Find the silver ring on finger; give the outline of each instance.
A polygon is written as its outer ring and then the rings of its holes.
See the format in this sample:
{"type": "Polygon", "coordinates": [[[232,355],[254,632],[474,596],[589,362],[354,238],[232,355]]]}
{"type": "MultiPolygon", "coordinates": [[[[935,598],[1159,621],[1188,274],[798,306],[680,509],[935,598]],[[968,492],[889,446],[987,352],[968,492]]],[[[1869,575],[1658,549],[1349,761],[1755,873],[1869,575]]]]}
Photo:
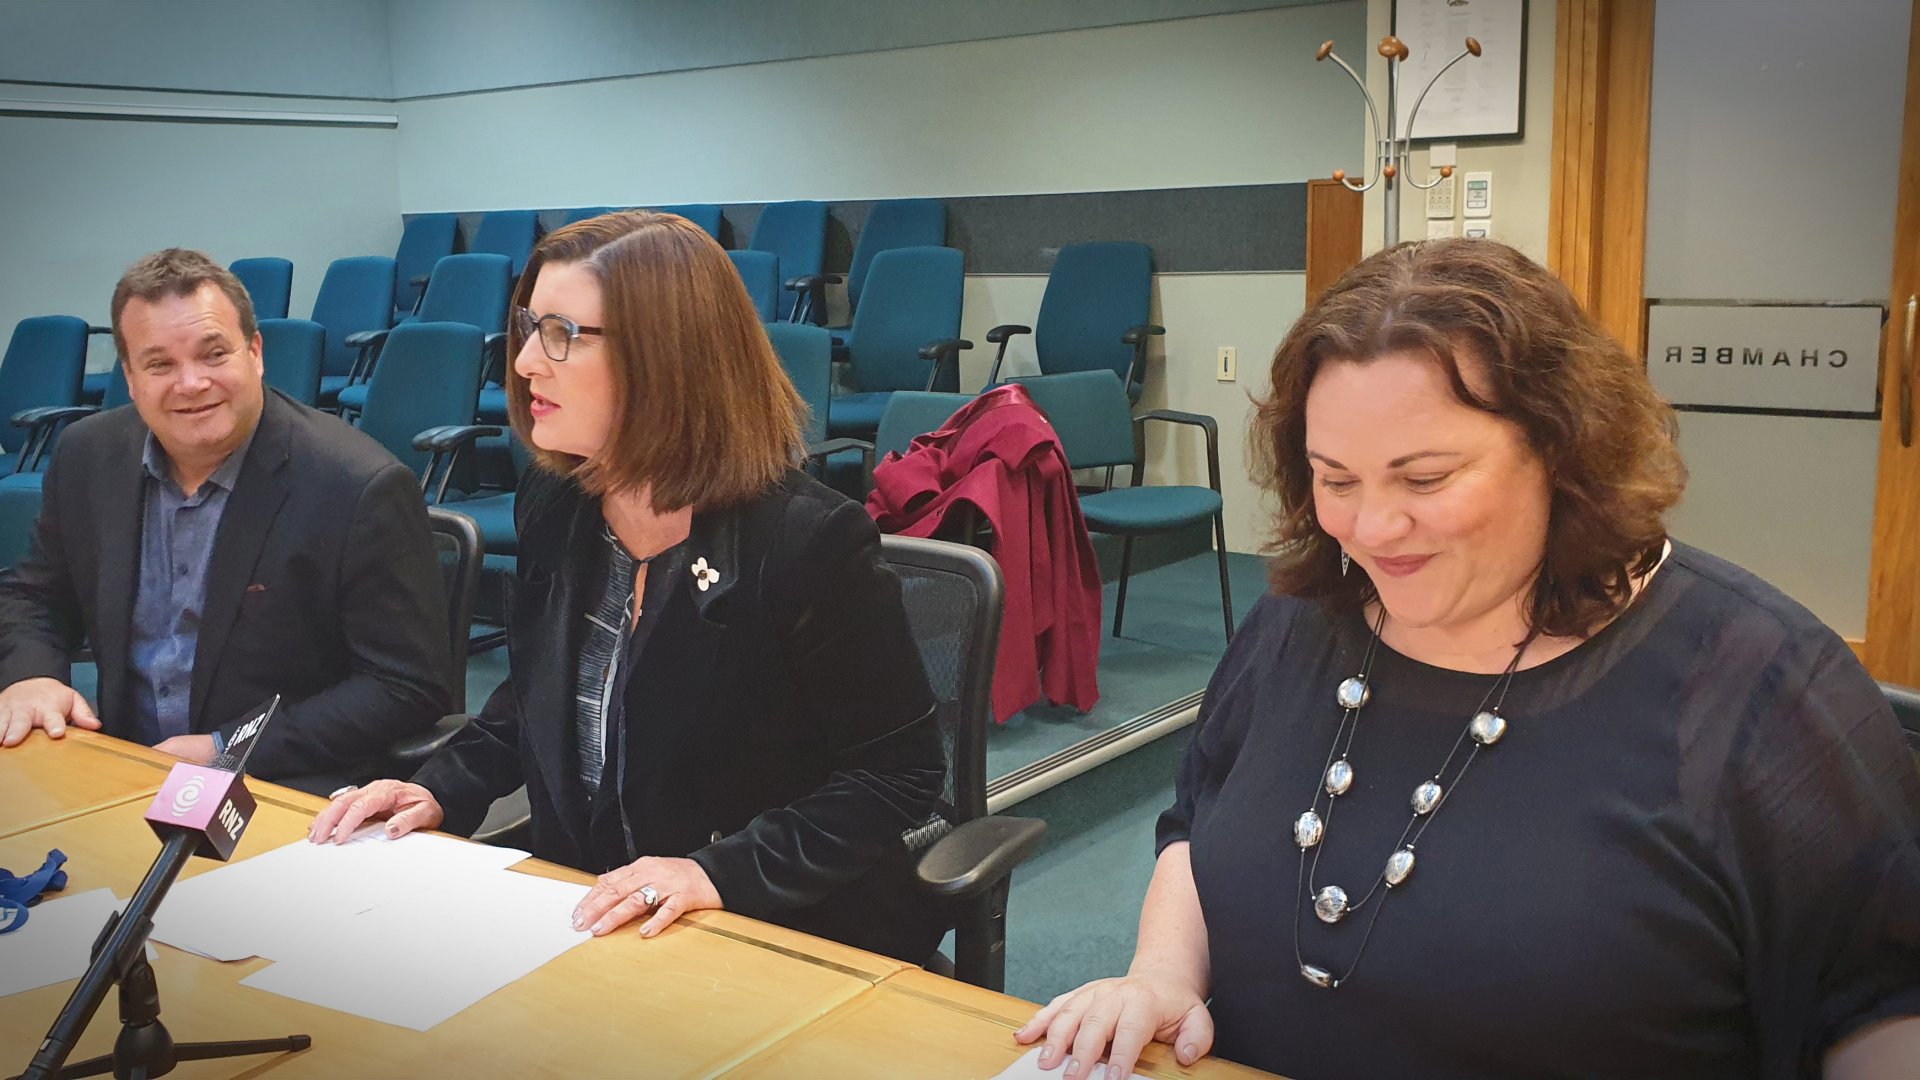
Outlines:
{"type": "Polygon", "coordinates": [[[350,792],[356,790],[356,785],[346,785],[335,790],[329,795],[329,799],[336,799],[350,792]]]}
{"type": "Polygon", "coordinates": [[[652,885],[644,885],[638,891],[638,895],[649,908],[659,905],[659,894],[652,885]]]}

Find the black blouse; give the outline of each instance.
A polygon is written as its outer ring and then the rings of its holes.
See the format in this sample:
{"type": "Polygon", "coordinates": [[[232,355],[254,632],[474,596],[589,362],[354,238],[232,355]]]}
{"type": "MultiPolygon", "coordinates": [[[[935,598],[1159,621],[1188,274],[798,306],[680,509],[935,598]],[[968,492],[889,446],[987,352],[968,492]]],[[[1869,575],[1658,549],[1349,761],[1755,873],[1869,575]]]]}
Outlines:
{"type": "MultiPolygon", "coordinates": [[[[1357,671],[1371,631],[1357,613],[1333,614],[1300,599],[1268,596],[1256,606],[1212,680],[1157,843],[1187,841],[1208,932],[1218,1055],[1292,1076],[1787,1076],[1816,1073],[1826,1049],[1869,1022],[1920,1011],[1920,775],[1884,699],[1844,642],[1799,605],[1737,566],[1680,544],[1629,610],[1576,650],[1517,675],[1505,701],[1506,737],[1481,752],[1418,845],[1414,873],[1387,896],[1359,966],[1338,989],[1316,988],[1297,973],[1295,923],[1304,960],[1346,977],[1373,914],[1370,907],[1325,926],[1297,896],[1301,858],[1290,825],[1311,804],[1339,718],[1334,687],[1357,671]]],[[[1315,879],[1360,898],[1378,877],[1408,820],[1410,792],[1434,774],[1496,677],[1428,667],[1381,646],[1350,755],[1357,777],[1330,820],[1315,879]]]]}

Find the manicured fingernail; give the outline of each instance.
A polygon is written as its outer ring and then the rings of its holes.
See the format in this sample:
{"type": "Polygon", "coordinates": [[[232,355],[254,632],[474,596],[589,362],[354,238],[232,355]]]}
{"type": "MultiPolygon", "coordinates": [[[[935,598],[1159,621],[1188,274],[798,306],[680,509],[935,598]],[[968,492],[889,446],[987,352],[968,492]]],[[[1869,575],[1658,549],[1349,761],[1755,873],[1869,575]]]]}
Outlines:
{"type": "Polygon", "coordinates": [[[398,837],[400,835],[398,826],[394,824],[390,824],[385,831],[390,838],[398,837]]]}
{"type": "Polygon", "coordinates": [[[1196,1048],[1191,1044],[1184,1044],[1179,1047],[1177,1056],[1183,1065],[1190,1065],[1197,1057],[1196,1048]]]}
{"type": "Polygon", "coordinates": [[[595,935],[601,935],[605,929],[605,923],[602,921],[594,924],[590,932],[595,935]]]}
{"type": "Polygon", "coordinates": [[[576,930],[582,929],[583,920],[579,912],[576,911],[572,917],[572,927],[576,930]]]}
{"type": "Polygon", "coordinates": [[[1063,1075],[1071,1080],[1077,1078],[1080,1068],[1080,1063],[1076,1058],[1069,1057],[1066,1061],[1065,1067],[1063,1075]]]}
{"type": "Polygon", "coordinates": [[[1054,1047],[1049,1046],[1042,1049],[1038,1061],[1043,1068],[1051,1066],[1055,1055],[1054,1047]]]}

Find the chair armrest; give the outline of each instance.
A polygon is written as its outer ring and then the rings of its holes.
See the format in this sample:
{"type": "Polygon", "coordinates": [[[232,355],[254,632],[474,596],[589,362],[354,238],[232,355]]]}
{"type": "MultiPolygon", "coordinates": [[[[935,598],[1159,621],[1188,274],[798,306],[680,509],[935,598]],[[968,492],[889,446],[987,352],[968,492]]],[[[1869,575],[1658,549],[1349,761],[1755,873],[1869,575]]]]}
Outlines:
{"type": "Polygon", "coordinates": [[[30,408],[16,413],[10,418],[12,426],[26,428],[57,424],[80,418],[100,411],[98,406],[85,405],[73,406],[46,406],[30,408]]]}
{"type": "Polygon", "coordinates": [[[432,456],[421,475],[421,490],[424,495],[432,485],[432,480],[437,472],[440,476],[439,486],[430,503],[436,505],[443,502],[461,454],[480,438],[501,435],[505,429],[491,425],[450,425],[426,429],[413,436],[412,445],[415,450],[431,451],[432,456]]]}
{"type": "Polygon", "coordinates": [[[930,393],[935,390],[942,370],[949,359],[954,359],[957,366],[957,356],[960,351],[973,349],[973,343],[969,340],[956,338],[932,343],[922,347],[918,352],[919,358],[933,362],[926,388],[930,393]]]}
{"type": "Polygon", "coordinates": [[[507,353],[508,335],[503,331],[496,331],[485,335],[483,339],[483,362],[481,366],[480,386],[484,387],[490,382],[498,382],[504,386],[508,359],[507,353]]]}
{"type": "Polygon", "coordinates": [[[1009,339],[1014,336],[1033,333],[1030,326],[1015,324],[1003,324],[994,327],[986,333],[985,339],[988,343],[998,345],[998,349],[985,387],[991,389],[997,383],[1009,339]]]}
{"type": "Polygon", "coordinates": [[[356,332],[347,336],[344,340],[344,345],[357,350],[363,350],[370,346],[383,342],[391,331],[383,329],[356,332]]]}
{"type": "MultiPolygon", "coordinates": [[[[1201,428],[1206,437],[1210,487],[1217,492],[1221,491],[1217,421],[1208,415],[1172,410],[1153,410],[1136,416],[1134,422],[1137,430],[1143,430],[1147,421],[1158,421],[1201,428]]],[[[1133,472],[1132,486],[1138,486],[1142,483],[1143,463],[1137,462],[1133,472]]]]}
{"type": "Polygon", "coordinates": [[[89,325],[87,329],[88,336],[111,335],[113,331],[110,326],[93,325],[89,325]]]}
{"type": "Polygon", "coordinates": [[[845,280],[841,275],[833,274],[816,274],[790,279],[783,283],[783,288],[790,291],[814,290],[823,287],[827,284],[840,284],[845,280]]]}
{"type": "Polygon", "coordinates": [[[1165,327],[1154,324],[1140,324],[1130,328],[1123,333],[1121,340],[1124,344],[1135,345],[1143,343],[1148,337],[1157,336],[1163,336],[1166,332],[1165,327]]]}
{"type": "Polygon", "coordinates": [[[387,756],[392,775],[399,778],[409,778],[453,738],[472,719],[465,713],[444,716],[430,729],[395,741],[388,747],[387,756]]]}
{"type": "Polygon", "coordinates": [[[936,896],[950,900],[962,900],[980,895],[1004,879],[1036,852],[1046,832],[1046,823],[1042,820],[994,815],[963,823],[931,846],[919,857],[915,871],[922,885],[936,896]]]}
{"type": "Polygon", "coordinates": [[[355,350],[357,354],[348,375],[349,384],[369,380],[378,355],[391,331],[382,329],[355,332],[344,339],[344,344],[355,350]]]}
{"type": "Polygon", "coordinates": [[[874,444],[868,441],[847,437],[837,437],[806,445],[806,455],[810,458],[823,458],[828,455],[848,450],[860,450],[868,454],[874,452],[874,444]]]}

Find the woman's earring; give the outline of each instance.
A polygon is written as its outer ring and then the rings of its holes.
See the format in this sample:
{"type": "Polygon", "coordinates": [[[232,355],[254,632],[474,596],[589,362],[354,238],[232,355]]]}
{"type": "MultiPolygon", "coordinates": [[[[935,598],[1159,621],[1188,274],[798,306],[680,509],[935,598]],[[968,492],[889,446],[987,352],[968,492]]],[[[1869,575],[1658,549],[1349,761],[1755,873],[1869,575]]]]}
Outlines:
{"type": "Polygon", "coordinates": [[[1349,554],[1342,549],[1340,556],[1341,573],[1344,578],[1347,575],[1351,562],[1349,554]]]}

